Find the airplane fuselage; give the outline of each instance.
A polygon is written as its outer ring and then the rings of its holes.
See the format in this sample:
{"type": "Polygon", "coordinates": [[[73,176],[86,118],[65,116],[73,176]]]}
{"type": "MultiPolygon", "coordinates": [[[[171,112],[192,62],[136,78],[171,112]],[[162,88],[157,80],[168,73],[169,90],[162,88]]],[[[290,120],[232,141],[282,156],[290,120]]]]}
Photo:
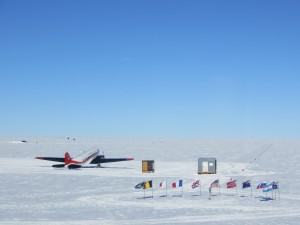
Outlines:
{"type": "Polygon", "coordinates": [[[79,155],[71,159],[68,153],[65,154],[65,164],[66,166],[73,165],[81,165],[88,164],[97,157],[99,153],[99,149],[95,149],[87,151],[86,151],[79,155]]]}

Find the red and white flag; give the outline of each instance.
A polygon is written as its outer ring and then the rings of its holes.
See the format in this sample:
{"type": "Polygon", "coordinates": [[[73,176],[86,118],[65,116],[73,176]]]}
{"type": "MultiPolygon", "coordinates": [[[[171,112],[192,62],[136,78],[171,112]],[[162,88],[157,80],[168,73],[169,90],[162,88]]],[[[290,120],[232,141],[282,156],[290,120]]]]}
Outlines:
{"type": "Polygon", "coordinates": [[[227,182],[227,188],[236,188],[236,180],[229,180],[231,181],[227,182]]]}
{"type": "Polygon", "coordinates": [[[161,188],[165,188],[166,186],[166,180],[162,182],[160,182],[159,187],[161,188]]]}

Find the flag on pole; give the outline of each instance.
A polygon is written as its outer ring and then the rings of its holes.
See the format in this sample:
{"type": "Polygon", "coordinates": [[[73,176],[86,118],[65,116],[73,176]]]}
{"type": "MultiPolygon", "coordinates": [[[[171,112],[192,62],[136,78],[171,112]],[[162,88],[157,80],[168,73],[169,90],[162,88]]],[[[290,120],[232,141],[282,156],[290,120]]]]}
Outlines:
{"type": "Polygon", "coordinates": [[[236,188],[236,180],[232,180],[228,182],[227,183],[227,188],[236,188]]]}
{"type": "Polygon", "coordinates": [[[194,182],[193,183],[191,186],[193,189],[199,187],[200,185],[200,180],[198,180],[194,182]]]}
{"type": "Polygon", "coordinates": [[[268,184],[267,184],[263,190],[263,192],[266,192],[273,191],[272,185],[273,187],[272,183],[268,184]]]}
{"type": "Polygon", "coordinates": [[[172,188],[182,187],[183,182],[182,178],[181,180],[179,180],[176,182],[172,183],[172,188]]]}
{"type": "Polygon", "coordinates": [[[274,182],[276,181],[272,182],[272,188],[275,189],[273,190],[278,189],[278,182],[274,182]]]}
{"type": "Polygon", "coordinates": [[[256,189],[264,189],[266,187],[267,183],[268,182],[262,182],[264,183],[260,183],[257,187],[256,189]]]}
{"type": "MultiPolygon", "coordinates": [[[[275,192],[275,200],[276,198],[276,194],[278,190],[278,194],[279,200],[280,202],[280,197],[279,186],[279,182],[277,181],[278,182],[274,182],[276,181],[272,182],[272,188],[275,192]]],[[[273,195],[273,192],[272,193],[273,195]]]]}
{"type": "Polygon", "coordinates": [[[145,182],[144,183],[144,187],[143,188],[145,189],[152,188],[152,180],[149,181],[145,182]]]}
{"type": "Polygon", "coordinates": [[[210,188],[214,188],[219,187],[219,180],[215,180],[212,184],[211,182],[210,188]]]}
{"type": "Polygon", "coordinates": [[[250,180],[248,180],[242,183],[242,187],[243,189],[246,188],[251,187],[251,185],[250,180]]]}
{"type": "Polygon", "coordinates": [[[144,186],[145,182],[142,182],[140,183],[136,185],[135,184],[135,189],[144,189],[144,186]]]}
{"type": "Polygon", "coordinates": [[[165,196],[167,196],[167,179],[162,182],[160,182],[159,187],[160,188],[165,188],[166,194],[165,192],[165,196]]]}
{"type": "Polygon", "coordinates": [[[162,182],[159,184],[160,189],[161,188],[165,188],[166,186],[166,180],[162,182]]]}

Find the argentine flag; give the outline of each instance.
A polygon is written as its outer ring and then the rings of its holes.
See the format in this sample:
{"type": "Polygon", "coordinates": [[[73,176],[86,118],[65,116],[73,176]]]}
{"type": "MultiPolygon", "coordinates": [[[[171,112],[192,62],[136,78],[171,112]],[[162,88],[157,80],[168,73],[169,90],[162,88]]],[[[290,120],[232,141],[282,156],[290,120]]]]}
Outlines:
{"type": "Polygon", "coordinates": [[[263,192],[268,192],[273,190],[273,184],[271,183],[272,184],[267,184],[263,190],[263,192]]]}

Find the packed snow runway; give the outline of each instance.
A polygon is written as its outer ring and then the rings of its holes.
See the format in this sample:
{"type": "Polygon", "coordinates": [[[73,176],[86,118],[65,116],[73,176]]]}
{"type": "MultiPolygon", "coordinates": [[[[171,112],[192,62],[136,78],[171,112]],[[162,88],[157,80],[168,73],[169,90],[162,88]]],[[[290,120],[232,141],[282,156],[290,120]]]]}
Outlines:
{"type": "MultiPolygon", "coordinates": [[[[26,138],[26,142],[22,142],[23,138],[0,138],[0,177],[1,181],[0,190],[0,224],[135,224],[272,224],[300,224],[300,167],[299,163],[300,141],[284,140],[239,140],[150,138],[146,139],[135,138],[76,138],[76,140],[59,137],[55,138],[26,138]],[[105,157],[134,157],[135,161],[129,161],[103,164],[103,168],[84,168],[71,170],[63,168],[52,168],[53,162],[33,159],[37,156],[48,156],[63,157],[67,150],[72,157],[85,150],[96,147],[105,152],[105,157]],[[217,157],[217,174],[211,175],[197,175],[199,157],[217,157]],[[255,188],[258,184],[265,181],[279,181],[280,199],[277,192],[276,200],[263,201],[266,194],[255,188]],[[168,193],[165,197],[165,189],[160,189],[158,184],[166,179],[171,183],[183,178],[183,196],[181,196],[182,190],[168,187],[168,193]],[[155,160],[155,174],[142,174],[141,160],[155,160]],[[149,180],[153,180],[153,199],[151,188],[145,191],[145,200],[143,190],[133,189],[136,184],[149,180]],[[208,188],[215,179],[220,179],[221,189],[213,189],[211,201],[209,198],[208,188]],[[226,189],[226,183],[230,178],[237,179],[237,190],[226,189]],[[251,179],[253,194],[252,199],[250,189],[242,189],[242,182],[251,179]],[[190,184],[199,179],[201,183],[201,196],[198,188],[192,189],[190,184]]],[[[267,197],[273,197],[271,191],[267,197]]]]}

